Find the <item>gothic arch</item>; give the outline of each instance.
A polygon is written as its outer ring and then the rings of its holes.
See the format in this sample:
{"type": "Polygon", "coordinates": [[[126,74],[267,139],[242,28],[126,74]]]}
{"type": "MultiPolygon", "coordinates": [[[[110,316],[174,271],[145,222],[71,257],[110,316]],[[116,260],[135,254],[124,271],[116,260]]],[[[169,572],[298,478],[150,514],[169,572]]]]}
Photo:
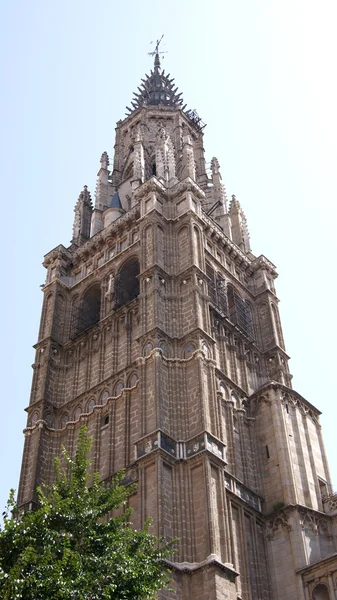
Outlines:
{"type": "Polygon", "coordinates": [[[71,337],[73,338],[97,324],[100,320],[101,306],[101,290],[99,282],[94,282],[84,292],[81,298],[75,297],[72,302],[71,331],[71,337]]]}
{"type": "Polygon", "coordinates": [[[116,384],[114,390],[114,395],[115,397],[119,396],[122,392],[124,388],[124,385],[122,381],[120,379],[116,384]]]}
{"type": "Polygon", "coordinates": [[[96,404],[96,402],[94,398],[91,398],[88,403],[87,408],[87,412],[90,413],[93,411],[94,407],[96,404]]]}
{"type": "Polygon", "coordinates": [[[144,344],[143,351],[143,356],[149,356],[150,353],[153,349],[153,343],[149,340],[144,344]]]}
{"type": "Polygon", "coordinates": [[[101,393],[100,398],[100,404],[105,404],[109,396],[109,391],[107,390],[105,390],[101,393]]]}
{"type": "Polygon", "coordinates": [[[69,416],[68,412],[64,412],[61,417],[60,424],[61,428],[64,428],[68,422],[69,420],[69,416]]]}
{"type": "Polygon", "coordinates": [[[220,381],[219,388],[220,393],[224,399],[228,399],[229,395],[228,389],[224,382],[220,381]]]}
{"type": "Polygon", "coordinates": [[[45,298],[44,303],[41,321],[40,339],[43,339],[47,334],[47,326],[48,322],[47,315],[51,308],[51,304],[53,299],[53,293],[49,293],[45,298]]]}
{"type": "Polygon", "coordinates": [[[143,231],[144,248],[143,251],[144,269],[148,268],[152,264],[153,260],[153,225],[149,224],[143,231]]]}
{"type": "Polygon", "coordinates": [[[196,348],[195,344],[191,342],[188,342],[185,346],[184,348],[183,355],[184,359],[189,358],[193,355],[193,352],[195,352],[196,348]]]}
{"type": "Polygon", "coordinates": [[[278,309],[274,303],[271,303],[272,312],[277,339],[277,343],[280,347],[284,349],[284,342],[282,332],[280,319],[278,309]]]}
{"type": "Polygon", "coordinates": [[[74,411],[73,416],[73,420],[76,421],[79,419],[82,413],[82,408],[81,406],[77,406],[74,411]]]}
{"type": "Polygon", "coordinates": [[[234,323],[249,337],[254,337],[253,316],[252,308],[250,303],[243,299],[236,289],[232,284],[227,284],[227,294],[229,318],[234,323]]]}
{"type": "Polygon", "coordinates": [[[164,247],[165,239],[164,232],[163,228],[159,225],[157,225],[156,232],[156,240],[157,258],[159,266],[160,266],[164,269],[165,261],[164,247]]]}
{"type": "Polygon", "coordinates": [[[132,388],[133,387],[135,386],[138,381],[138,375],[134,372],[129,376],[128,383],[128,387],[132,388]]]}
{"type": "Polygon", "coordinates": [[[140,270],[138,257],[135,256],[128,259],[120,268],[116,278],[115,291],[115,309],[116,309],[126,304],[138,296],[140,291],[139,284],[139,278],[140,270]]]}
{"type": "Polygon", "coordinates": [[[34,426],[39,418],[39,413],[38,411],[34,411],[31,417],[31,420],[30,425],[33,426],[34,426]]]}
{"type": "Polygon", "coordinates": [[[189,238],[189,228],[185,225],[177,231],[178,250],[179,272],[183,271],[189,266],[190,262],[189,250],[190,250],[189,243],[190,245],[189,238]]]}
{"type": "Polygon", "coordinates": [[[320,583],[314,588],[312,596],[313,600],[330,600],[330,596],[329,594],[328,587],[324,584],[320,583]]]}
{"type": "Polygon", "coordinates": [[[197,265],[201,270],[202,268],[202,261],[201,240],[201,234],[199,229],[195,224],[193,227],[193,234],[195,249],[194,247],[195,253],[195,261],[197,265]]]}

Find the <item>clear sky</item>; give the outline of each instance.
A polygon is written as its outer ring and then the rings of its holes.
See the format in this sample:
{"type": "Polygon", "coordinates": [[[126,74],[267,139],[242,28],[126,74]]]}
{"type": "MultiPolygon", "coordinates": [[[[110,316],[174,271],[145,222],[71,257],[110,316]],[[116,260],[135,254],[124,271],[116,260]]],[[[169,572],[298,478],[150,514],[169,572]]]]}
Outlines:
{"type": "Polygon", "coordinates": [[[228,195],[235,193],[247,214],[253,253],[266,255],[278,268],[277,288],[287,350],[292,359],[290,363],[294,388],[323,412],[322,423],[333,480],[337,485],[336,420],[336,268],[336,174],[337,142],[336,37],[337,6],[335,0],[169,0],[165,1],[133,0],[124,3],[111,0],[14,0],[2,3],[0,23],[1,65],[0,113],[1,117],[1,174],[3,261],[1,284],[2,344],[2,398],[0,448],[0,510],[5,504],[9,487],[17,487],[26,417],[23,408],[28,406],[34,353],[32,346],[37,339],[42,294],[38,286],[44,282],[43,255],[60,243],[67,245],[71,237],[74,205],[85,183],[93,194],[102,150],[113,154],[115,122],[125,116],[125,108],[153,60],[147,56],[151,41],[165,33],[165,69],[173,75],[188,107],[196,109],[207,125],[204,133],[207,161],[217,156],[228,195]]]}

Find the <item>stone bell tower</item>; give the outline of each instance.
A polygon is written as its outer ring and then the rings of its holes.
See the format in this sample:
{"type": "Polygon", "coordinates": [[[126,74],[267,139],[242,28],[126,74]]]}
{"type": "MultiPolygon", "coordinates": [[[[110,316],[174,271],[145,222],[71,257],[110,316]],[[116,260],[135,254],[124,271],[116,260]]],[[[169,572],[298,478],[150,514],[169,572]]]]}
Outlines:
{"type": "Polygon", "coordinates": [[[53,456],[60,454],[62,443],[73,453],[81,425],[85,423],[93,437],[92,466],[107,482],[120,468],[126,468],[126,482],[138,482],[137,492],[130,498],[136,528],[151,516],[153,533],[180,540],[172,564],[174,592],[162,591],[159,598],[186,600],[280,600],[337,598],[336,527],[337,503],[332,493],[317,409],[292,389],[274,284],[277,275],[274,265],[264,256],[255,257],[251,250],[247,221],[239,200],[234,195],[229,202],[216,157],[206,169],[203,138],[204,124],[195,110],[187,110],[172,78],[162,70],[157,52],[153,69],[142,81],[125,119],[117,122],[113,161],[105,151],[100,160],[94,204],[86,185],[76,204],[71,246],[60,245],[45,255],[46,281],[27,424],[19,494],[20,506],[34,507],[36,485],[53,480],[53,456]]]}

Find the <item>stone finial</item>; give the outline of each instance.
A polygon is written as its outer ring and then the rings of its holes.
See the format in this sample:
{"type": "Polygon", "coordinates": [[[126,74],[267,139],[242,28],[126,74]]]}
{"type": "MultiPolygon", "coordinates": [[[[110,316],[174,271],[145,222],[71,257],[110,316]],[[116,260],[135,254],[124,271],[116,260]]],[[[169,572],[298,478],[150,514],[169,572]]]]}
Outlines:
{"type": "Polygon", "coordinates": [[[78,202],[83,202],[83,204],[88,205],[86,206],[92,207],[92,202],[91,195],[88,189],[87,185],[84,185],[83,191],[80,194],[78,200],[78,202]]]}
{"type": "Polygon", "coordinates": [[[241,207],[240,203],[237,199],[233,193],[229,209],[229,212],[231,219],[232,240],[244,251],[247,252],[251,252],[250,242],[250,238],[247,221],[245,214],[241,207]]]}
{"type": "Polygon", "coordinates": [[[101,168],[106,169],[107,171],[109,164],[109,157],[106,151],[104,151],[101,156],[100,162],[101,164],[101,168]]]}
{"type": "Polygon", "coordinates": [[[213,157],[211,161],[211,171],[213,176],[217,174],[220,174],[220,165],[218,159],[215,157],[213,157]]]}
{"type": "Polygon", "coordinates": [[[89,239],[90,235],[91,222],[92,210],[92,204],[91,195],[89,191],[87,186],[85,185],[82,192],[80,194],[74,209],[75,214],[74,218],[72,243],[79,245],[89,239]]]}
{"type": "Polygon", "coordinates": [[[236,210],[241,209],[241,207],[240,203],[237,199],[235,194],[232,194],[231,199],[230,205],[229,208],[229,212],[233,212],[236,208],[236,210]]]}

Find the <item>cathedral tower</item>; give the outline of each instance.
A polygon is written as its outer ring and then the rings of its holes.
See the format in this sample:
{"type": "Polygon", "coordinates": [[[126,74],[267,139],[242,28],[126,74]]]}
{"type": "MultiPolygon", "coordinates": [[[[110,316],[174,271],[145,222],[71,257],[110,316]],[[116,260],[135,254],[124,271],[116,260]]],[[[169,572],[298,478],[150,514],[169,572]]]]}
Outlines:
{"type": "Polygon", "coordinates": [[[276,268],[265,256],[256,257],[251,251],[247,220],[237,197],[228,200],[217,157],[206,168],[203,137],[204,124],[195,111],[187,110],[172,78],[162,70],[157,52],[153,69],[142,81],[125,119],[117,123],[113,160],[104,152],[101,157],[94,204],[86,185],[76,204],[71,246],[59,245],[45,256],[46,277],[41,323],[36,351],[18,501],[21,506],[34,507],[36,485],[53,480],[53,456],[60,454],[62,444],[74,452],[81,425],[85,423],[93,438],[92,465],[107,482],[119,469],[126,468],[126,482],[138,482],[137,492],[130,498],[136,528],[151,516],[153,533],[178,539],[178,551],[172,560],[174,593],[163,590],[160,599],[199,600],[286,600],[333,599],[337,597],[336,524],[337,502],[332,492],[319,422],[320,412],[292,388],[274,284],[276,268]]]}

